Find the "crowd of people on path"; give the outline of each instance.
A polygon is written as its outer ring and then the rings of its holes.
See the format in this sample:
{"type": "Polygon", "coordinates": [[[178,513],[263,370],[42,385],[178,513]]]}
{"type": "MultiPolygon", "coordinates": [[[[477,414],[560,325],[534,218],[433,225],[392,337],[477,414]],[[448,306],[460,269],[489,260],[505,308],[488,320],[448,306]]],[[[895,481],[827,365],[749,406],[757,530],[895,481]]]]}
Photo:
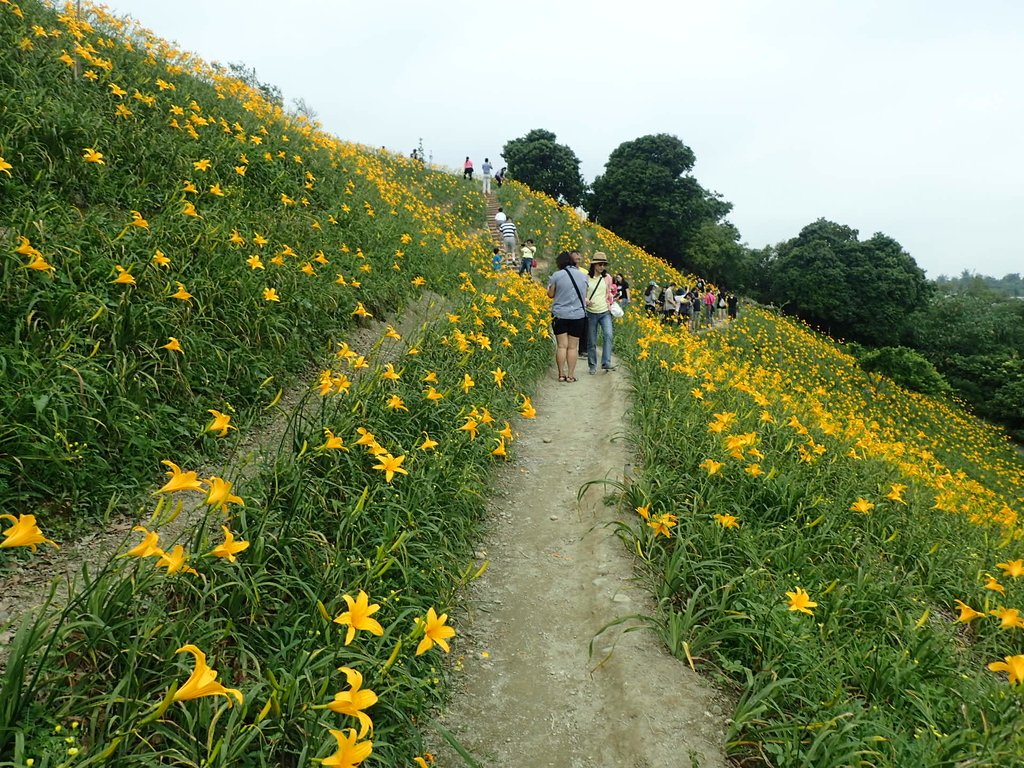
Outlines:
{"type": "Polygon", "coordinates": [[[662,321],[688,325],[691,331],[695,331],[703,327],[710,327],[724,319],[736,319],[738,307],[738,299],[735,294],[718,289],[699,278],[693,286],[680,285],[670,282],[663,286],[654,280],[650,281],[644,292],[644,304],[647,314],[654,317],[660,317],[662,321]]]}
{"type": "MultiPolygon", "coordinates": [[[[621,317],[633,298],[629,279],[623,274],[610,274],[607,255],[601,251],[593,252],[586,273],[579,266],[581,255],[578,250],[560,252],[546,288],[552,302],[552,325],[556,343],[556,364],[559,382],[573,383],[577,381],[576,372],[577,360],[586,356],[589,374],[596,375],[599,369],[609,373],[617,370],[613,358],[613,319],[621,317]]],[[[738,300],[735,294],[723,291],[699,278],[694,285],[660,284],[652,278],[643,292],[643,305],[648,315],[660,318],[662,322],[683,325],[694,331],[737,317],[738,300]]],[[[496,271],[517,269],[520,275],[532,276],[536,261],[537,248],[532,238],[521,243],[518,228],[502,206],[494,214],[494,223],[501,245],[492,249],[492,268],[496,271]]],[[[488,157],[481,166],[483,194],[490,194],[492,177],[500,187],[506,168],[495,174],[488,157]]],[[[474,168],[471,158],[467,155],[464,165],[464,179],[472,180],[474,168]]]]}

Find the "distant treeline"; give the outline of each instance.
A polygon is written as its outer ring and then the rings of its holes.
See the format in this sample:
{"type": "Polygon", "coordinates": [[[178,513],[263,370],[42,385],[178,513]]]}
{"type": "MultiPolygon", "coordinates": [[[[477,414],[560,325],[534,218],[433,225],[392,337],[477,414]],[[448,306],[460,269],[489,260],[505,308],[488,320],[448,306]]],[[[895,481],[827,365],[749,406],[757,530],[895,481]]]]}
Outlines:
{"type": "Polygon", "coordinates": [[[945,294],[983,296],[989,294],[995,294],[1002,297],[1024,298],[1024,280],[1020,273],[1010,273],[1000,278],[974,273],[965,270],[957,277],[948,277],[941,274],[935,281],[938,290],[945,294]]]}

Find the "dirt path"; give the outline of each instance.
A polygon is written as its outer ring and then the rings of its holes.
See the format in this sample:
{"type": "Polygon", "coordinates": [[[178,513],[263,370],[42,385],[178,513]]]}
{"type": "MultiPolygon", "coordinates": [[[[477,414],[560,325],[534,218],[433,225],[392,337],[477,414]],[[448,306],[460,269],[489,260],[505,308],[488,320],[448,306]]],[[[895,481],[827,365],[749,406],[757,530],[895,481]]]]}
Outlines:
{"type": "MultiPolygon", "coordinates": [[[[587,376],[585,364],[580,382],[560,384],[549,375],[536,394],[537,419],[524,424],[514,460],[501,472],[492,504],[494,527],[485,546],[491,566],[469,591],[469,614],[455,618],[459,630],[456,693],[439,721],[485,768],[677,768],[726,766],[722,745],[726,708],[702,679],[667,653],[652,632],[611,630],[594,636],[617,617],[653,612],[646,595],[633,584],[631,557],[609,526],[616,512],[603,501],[610,489],[592,485],[578,504],[576,492],[587,479],[621,479],[630,461],[622,436],[629,387],[623,371],[587,376]]],[[[438,768],[455,768],[466,763],[437,737],[438,768]]]]}

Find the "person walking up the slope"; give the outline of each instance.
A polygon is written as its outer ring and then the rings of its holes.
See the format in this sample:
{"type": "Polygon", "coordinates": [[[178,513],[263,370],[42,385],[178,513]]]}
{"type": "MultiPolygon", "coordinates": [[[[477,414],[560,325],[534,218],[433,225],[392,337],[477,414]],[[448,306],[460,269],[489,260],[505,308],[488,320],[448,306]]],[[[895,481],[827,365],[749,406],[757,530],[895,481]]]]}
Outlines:
{"type": "Polygon", "coordinates": [[[464,163],[464,179],[472,180],[473,170],[473,164],[469,156],[467,156],[464,163]]]}
{"type": "Polygon", "coordinates": [[[499,231],[501,235],[506,255],[514,259],[516,250],[518,233],[515,225],[510,218],[506,218],[506,220],[499,225],[499,231]]]}
{"type": "Polygon", "coordinates": [[[521,250],[521,261],[519,269],[519,275],[526,274],[532,277],[532,273],[536,251],[536,247],[532,239],[527,239],[521,250]]]}
{"type": "Polygon", "coordinates": [[[597,250],[591,259],[589,274],[586,305],[589,373],[593,376],[597,371],[597,332],[599,327],[602,333],[602,347],[601,366],[607,373],[615,370],[612,361],[612,322],[610,306],[614,298],[611,276],[607,272],[607,258],[603,252],[597,250]]]}
{"type": "Polygon", "coordinates": [[[576,382],[575,371],[577,360],[576,352],[580,337],[585,333],[586,317],[584,294],[587,289],[587,276],[576,266],[574,256],[568,252],[563,251],[557,255],[556,269],[549,278],[547,292],[549,297],[553,299],[552,310],[553,319],[552,326],[556,341],[556,364],[559,382],[576,382]]]}
{"type": "Polygon", "coordinates": [[[488,158],[485,158],[484,162],[481,167],[482,177],[482,190],[483,194],[490,194],[490,186],[492,171],[493,168],[488,158]]]}

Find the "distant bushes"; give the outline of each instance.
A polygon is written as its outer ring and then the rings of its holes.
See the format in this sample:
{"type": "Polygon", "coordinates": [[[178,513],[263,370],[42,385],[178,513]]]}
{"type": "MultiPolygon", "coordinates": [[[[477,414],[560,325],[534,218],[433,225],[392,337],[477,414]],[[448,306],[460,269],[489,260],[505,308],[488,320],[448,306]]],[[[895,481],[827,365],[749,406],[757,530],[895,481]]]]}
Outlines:
{"type": "Polygon", "coordinates": [[[904,388],[932,396],[942,395],[951,391],[950,385],[931,363],[919,353],[906,347],[883,347],[866,351],[857,350],[855,354],[862,369],[868,372],[878,373],[888,377],[904,388]]]}

